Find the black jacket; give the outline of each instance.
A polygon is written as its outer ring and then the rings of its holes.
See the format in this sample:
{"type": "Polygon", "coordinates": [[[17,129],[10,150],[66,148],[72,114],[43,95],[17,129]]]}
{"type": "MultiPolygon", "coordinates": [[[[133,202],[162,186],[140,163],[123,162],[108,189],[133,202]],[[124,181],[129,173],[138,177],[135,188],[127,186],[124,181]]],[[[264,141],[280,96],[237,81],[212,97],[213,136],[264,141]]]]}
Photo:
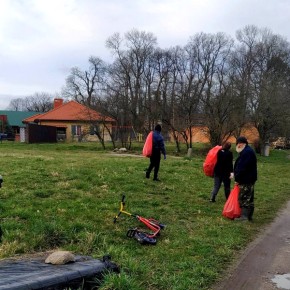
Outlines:
{"type": "Polygon", "coordinates": [[[214,169],[214,173],[216,176],[223,177],[229,177],[231,172],[233,172],[233,155],[231,151],[229,150],[222,149],[218,151],[217,156],[217,161],[214,169]]]}
{"type": "Polygon", "coordinates": [[[240,152],[239,156],[235,162],[234,167],[234,169],[235,181],[239,183],[240,184],[253,184],[256,182],[257,178],[257,160],[256,155],[253,149],[248,145],[246,145],[244,149],[240,152]]]}

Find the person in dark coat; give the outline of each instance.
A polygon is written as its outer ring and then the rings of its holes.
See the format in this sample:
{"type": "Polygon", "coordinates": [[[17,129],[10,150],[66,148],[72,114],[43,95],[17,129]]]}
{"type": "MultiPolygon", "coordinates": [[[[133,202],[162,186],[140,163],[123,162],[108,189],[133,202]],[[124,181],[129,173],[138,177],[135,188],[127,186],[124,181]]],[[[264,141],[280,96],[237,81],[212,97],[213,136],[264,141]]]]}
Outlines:
{"type": "Polygon", "coordinates": [[[235,183],[238,184],[240,190],[239,195],[239,203],[242,211],[240,219],[239,217],[234,220],[247,220],[251,221],[253,216],[254,210],[254,186],[257,179],[257,160],[256,155],[253,149],[248,145],[248,140],[242,136],[237,138],[236,145],[236,150],[239,154],[239,155],[235,162],[234,167],[234,173],[235,183]]]}
{"type": "Polygon", "coordinates": [[[224,192],[226,199],[227,199],[230,193],[231,187],[230,189],[231,179],[233,176],[233,155],[231,151],[230,150],[231,146],[231,142],[226,142],[222,145],[222,149],[218,151],[217,156],[217,160],[216,164],[214,168],[214,186],[212,191],[210,200],[211,202],[215,202],[216,201],[216,197],[220,188],[223,182],[224,188],[224,192]]]}
{"type": "Polygon", "coordinates": [[[164,156],[164,161],[166,158],[166,153],[163,136],[161,134],[161,125],[157,124],[153,133],[153,141],[152,154],[150,158],[150,163],[148,168],[146,172],[146,178],[150,178],[150,174],[153,168],[154,168],[154,174],[153,181],[161,181],[158,177],[159,167],[160,169],[161,152],[164,156]]]}

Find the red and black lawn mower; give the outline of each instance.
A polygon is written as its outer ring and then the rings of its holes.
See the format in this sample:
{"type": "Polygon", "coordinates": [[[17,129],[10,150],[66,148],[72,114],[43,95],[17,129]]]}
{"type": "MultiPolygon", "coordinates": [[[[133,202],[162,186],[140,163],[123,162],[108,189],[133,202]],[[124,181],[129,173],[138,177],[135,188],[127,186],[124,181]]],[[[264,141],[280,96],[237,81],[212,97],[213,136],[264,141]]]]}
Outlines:
{"type": "Polygon", "coordinates": [[[118,218],[122,213],[130,216],[136,218],[139,222],[143,223],[146,227],[150,229],[150,232],[145,232],[138,228],[130,229],[128,230],[127,235],[128,237],[135,238],[139,243],[144,244],[148,244],[155,245],[157,241],[156,238],[160,233],[160,230],[165,228],[165,225],[156,220],[152,218],[148,218],[148,219],[136,214],[132,214],[124,210],[125,204],[125,195],[123,195],[122,198],[120,206],[120,210],[118,214],[114,219],[115,224],[118,218]]]}

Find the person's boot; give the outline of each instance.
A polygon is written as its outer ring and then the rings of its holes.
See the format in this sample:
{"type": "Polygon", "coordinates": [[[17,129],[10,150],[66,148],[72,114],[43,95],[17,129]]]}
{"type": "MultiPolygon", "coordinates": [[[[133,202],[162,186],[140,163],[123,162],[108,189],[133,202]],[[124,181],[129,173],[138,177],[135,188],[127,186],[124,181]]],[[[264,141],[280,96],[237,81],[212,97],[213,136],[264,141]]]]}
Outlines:
{"type": "Polygon", "coordinates": [[[248,219],[248,208],[242,208],[241,216],[238,218],[233,219],[236,221],[247,221],[248,219]]]}
{"type": "Polygon", "coordinates": [[[216,202],[215,197],[216,196],[212,196],[209,201],[212,202],[216,202]]]}
{"type": "Polygon", "coordinates": [[[251,221],[253,220],[254,207],[250,207],[248,210],[248,220],[251,221]]]}
{"type": "Polygon", "coordinates": [[[146,173],[145,177],[148,179],[150,178],[150,174],[147,170],[146,173]]]}
{"type": "Polygon", "coordinates": [[[157,173],[154,169],[154,172],[153,181],[160,181],[158,178],[158,171],[157,173]]]}

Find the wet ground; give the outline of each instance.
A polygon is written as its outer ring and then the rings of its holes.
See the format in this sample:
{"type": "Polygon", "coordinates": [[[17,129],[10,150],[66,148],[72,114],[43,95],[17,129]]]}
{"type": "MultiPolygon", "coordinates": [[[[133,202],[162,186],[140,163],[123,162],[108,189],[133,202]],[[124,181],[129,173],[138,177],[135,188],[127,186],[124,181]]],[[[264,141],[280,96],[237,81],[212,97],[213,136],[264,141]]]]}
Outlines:
{"type": "Polygon", "coordinates": [[[290,202],[288,202],[286,208],[279,212],[276,218],[270,226],[266,229],[264,233],[251,243],[244,253],[236,266],[231,270],[228,276],[225,280],[212,288],[214,290],[265,290],[290,289],[290,202]]]}

